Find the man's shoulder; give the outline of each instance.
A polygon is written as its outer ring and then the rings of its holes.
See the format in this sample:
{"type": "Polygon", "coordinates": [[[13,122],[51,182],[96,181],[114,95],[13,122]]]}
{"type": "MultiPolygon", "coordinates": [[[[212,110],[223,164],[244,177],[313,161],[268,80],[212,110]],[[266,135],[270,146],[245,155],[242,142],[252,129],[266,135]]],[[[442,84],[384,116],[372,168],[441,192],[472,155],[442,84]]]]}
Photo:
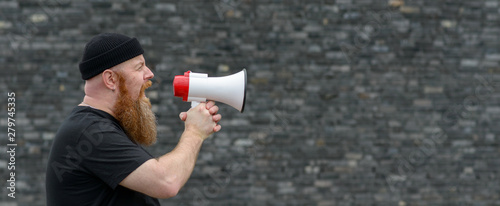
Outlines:
{"type": "Polygon", "coordinates": [[[71,133],[75,134],[87,133],[91,132],[94,133],[111,132],[115,132],[120,134],[124,134],[123,130],[117,121],[110,115],[106,112],[88,107],[83,107],[79,106],[74,109],[69,115],[60,127],[58,133],[66,134],[71,133]]]}
{"type": "Polygon", "coordinates": [[[69,122],[76,122],[80,125],[92,125],[98,123],[108,124],[113,125],[118,125],[118,123],[114,117],[107,113],[103,111],[89,107],[81,106],[77,106],[71,113],[68,117],[66,121],[69,122]]]}

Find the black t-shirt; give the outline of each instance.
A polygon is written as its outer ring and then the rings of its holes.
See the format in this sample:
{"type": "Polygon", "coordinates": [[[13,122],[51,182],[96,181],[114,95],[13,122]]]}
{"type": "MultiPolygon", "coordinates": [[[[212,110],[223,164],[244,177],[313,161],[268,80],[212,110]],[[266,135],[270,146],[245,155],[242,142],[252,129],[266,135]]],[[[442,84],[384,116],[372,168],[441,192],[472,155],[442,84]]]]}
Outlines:
{"type": "Polygon", "coordinates": [[[160,205],[157,199],[121,186],[119,183],[137,168],[153,156],[141,147],[130,140],[116,119],[106,112],[88,107],[80,107],[75,108],[59,129],[55,137],[49,157],[46,176],[47,206],[86,206],[117,205],[121,206],[132,205],[160,205]]]}

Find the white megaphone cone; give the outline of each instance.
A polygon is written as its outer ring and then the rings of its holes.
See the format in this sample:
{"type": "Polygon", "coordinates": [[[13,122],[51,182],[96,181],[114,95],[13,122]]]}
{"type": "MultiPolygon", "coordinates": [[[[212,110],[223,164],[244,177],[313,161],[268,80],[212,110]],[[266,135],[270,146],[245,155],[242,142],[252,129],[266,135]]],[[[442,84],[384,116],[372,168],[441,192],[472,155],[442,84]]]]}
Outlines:
{"type": "Polygon", "coordinates": [[[208,77],[208,75],[203,73],[194,73],[190,71],[185,72],[184,75],[178,75],[174,77],[173,86],[174,96],[182,97],[183,101],[192,102],[192,107],[194,107],[200,102],[204,102],[208,100],[215,100],[229,105],[243,113],[246,97],[246,69],[241,70],[243,71],[227,76],[221,77],[208,77]]]}

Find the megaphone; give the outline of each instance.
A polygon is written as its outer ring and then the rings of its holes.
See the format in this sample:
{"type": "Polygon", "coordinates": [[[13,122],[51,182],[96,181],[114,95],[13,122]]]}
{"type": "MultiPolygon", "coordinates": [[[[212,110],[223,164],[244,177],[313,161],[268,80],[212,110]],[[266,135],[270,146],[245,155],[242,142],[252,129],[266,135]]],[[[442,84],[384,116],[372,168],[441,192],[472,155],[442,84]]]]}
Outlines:
{"type": "Polygon", "coordinates": [[[201,102],[205,102],[207,99],[221,102],[229,105],[238,110],[242,113],[244,109],[246,97],[246,68],[241,71],[234,74],[222,77],[208,77],[208,74],[202,73],[196,73],[189,71],[185,72],[184,75],[175,75],[173,83],[174,96],[180,97],[187,102],[191,102],[191,107],[194,107],[201,102]]]}

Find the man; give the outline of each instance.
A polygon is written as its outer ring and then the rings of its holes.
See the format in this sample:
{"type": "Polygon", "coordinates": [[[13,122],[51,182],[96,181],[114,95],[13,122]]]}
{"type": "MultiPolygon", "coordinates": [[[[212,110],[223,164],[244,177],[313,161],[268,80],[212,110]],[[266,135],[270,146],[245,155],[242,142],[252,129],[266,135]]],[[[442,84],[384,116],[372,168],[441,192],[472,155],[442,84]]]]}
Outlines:
{"type": "Polygon", "coordinates": [[[153,144],[156,140],[156,121],[149,101],[143,91],[151,85],[150,79],[155,76],[146,65],[142,48],[137,39],[120,34],[104,33],[96,36],[87,43],[82,60],[79,66],[82,77],[85,81],[85,96],[82,103],[76,106],[60,127],[55,137],[49,157],[46,178],[47,206],[72,205],[159,205],[158,198],[169,198],[175,196],[191,175],[202,143],[209,135],[220,130],[218,108],[213,102],[203,103],[179,115],[181,120],[185,122],[185,129],[175,149],[156,159],[140,146],[153,144]]]}

